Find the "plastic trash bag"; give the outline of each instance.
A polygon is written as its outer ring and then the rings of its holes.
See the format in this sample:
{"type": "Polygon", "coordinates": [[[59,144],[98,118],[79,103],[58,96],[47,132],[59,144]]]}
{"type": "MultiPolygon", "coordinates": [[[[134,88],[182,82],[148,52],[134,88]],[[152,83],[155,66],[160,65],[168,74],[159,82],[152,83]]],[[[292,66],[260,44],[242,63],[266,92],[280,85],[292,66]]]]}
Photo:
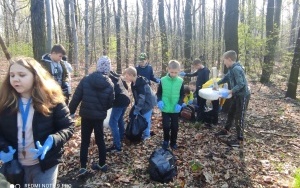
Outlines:
{"type": "Polygon", "coordinates": [[[24,170],[22,166],[19,162],[19,161],[15,159],[13,160],[3,164],[0,169],[0,173],[1,173],[5,176],[6,180],[12,184],[18,184],[23,185],[24,175],[24,170]]]}
{"type": "Polygon", "coordinates": [[[109,122],[111,115],[112,108],[111,108],[107,111],[107,115],[103,122],[103,127],[105,128],[109,128],[110,126],[109,127],[109,122]]]}
{"type": "Polygon", "coordinates": [[[171,181],[177,174],[177,170],[176,161],[175,157],[171,151],[167,149],[159,148],[154,151],[151,155],[149,159],[149,168],[150,179],[163,183],[167,183],[171,181]]]}
{"type": "Polygon", "coordinates": [[[138,115],[132,117],[127,125],[125,132],[126,138],[132,141],[140,141],[144,130],[147,128],[148,124],[148,123],[144,117],[142,115],[138,114],[138,115]]]}

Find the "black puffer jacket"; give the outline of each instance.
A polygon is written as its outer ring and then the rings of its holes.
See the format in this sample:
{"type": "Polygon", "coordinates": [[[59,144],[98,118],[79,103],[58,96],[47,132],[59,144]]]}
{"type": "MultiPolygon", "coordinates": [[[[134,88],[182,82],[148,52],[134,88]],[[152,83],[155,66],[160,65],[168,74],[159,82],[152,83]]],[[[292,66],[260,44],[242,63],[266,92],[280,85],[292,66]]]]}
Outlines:
{"type": "MultiPolygon", "coordinates": [[[[44,171],[62,162],[63,146],[71,137],[74,131],[74,121],[70,117],[69,108],[64,104],[59,104],[52,109],[52,113],[48,116],[45,116],[39,112],[35,111],[33,116],[32,127],[34,143],[36,143],[36,141],[40,141],[41,145],[43,145],[49,135],[52,135],[54,139],[54,142],[52,147],[45,156],[44,160],[39,160],[42,171],[44,171]]],[[[7,150],[7,146],[12,146],[16,151],[14,155],[14,159],[18,159],[18,136],[17,117],[17,113],[11,113],[11,110],[8,108],[3,111],[0,115],[0,151],[7,150]]]]}
{"type": "Polygon", "coordinates": [[[80,110],[79,115],[82,117],[92,119],[105,119],[107,114],[107,110],[112,107],[114,99],[114,86],[112,82],[108,76],[103,74],[99,72],[94,72],[88,76],[84,77],[80,82],[76,89],[72,99],[69,105],[70,113],[74,114],[80,102],[81,102],[80,110]]]}
{"type": "Polygon", "coordinates": [[[114,85],[115,99],[113,103],[113,107],[127,107],[130,103],[130,99],[128,90],[128,86],[127,83],[120,78],[120,74],[119,76],[116,72],[110,71],[110,73],[109,77],[112,81],[114,85]]]}

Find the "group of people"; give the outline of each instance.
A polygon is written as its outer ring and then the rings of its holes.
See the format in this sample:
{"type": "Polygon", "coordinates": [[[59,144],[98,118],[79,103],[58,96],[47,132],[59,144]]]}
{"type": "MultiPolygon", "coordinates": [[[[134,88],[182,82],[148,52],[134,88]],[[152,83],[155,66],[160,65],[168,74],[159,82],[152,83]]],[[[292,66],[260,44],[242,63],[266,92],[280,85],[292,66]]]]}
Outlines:
{"type": "MultiPolygon", "coordinates": [[[[193,64],[196,71],[192,73],[181,72],[180,63],[176,60],[170,60],[167,67],[167,75],[160,78],[155,77],[146,53],[141,53],[139,57],[139,63],[137,67],[130,66],[120,75],[111,70],[111,61],[105,51],[97,63],[96,71],[83,78],[77,87],[69,103],[70,92],[69,72],[63,58],[67,53],[62,45],[54,45],[50,53],[43,56],[40,63],[31,58],[21,58],[11,62],[6,76],[2,83],[0,93],[0,159],[4,164],[13,160],[18,160],[23,167],[25,172],[23,184],[56,184],[58,168],[63,152],[63,145],[71,138],[74,131],[74,119],[76,110],[80,103],[79,115],[81,119],[80,168],[78,173],[79,177],[87,173],[87,167],[88,149],[92,132],[94,131],[96,143],[98,147],[99,161],[92,164],[91,169],[106,172],[108,168],[106,161],[106,152],[122,152],[122,142],[125,130],[124,114],[131,101],[127,85],[129,81],[134,100],[134,104],[130,111],[129,117],[133,117],[139,114],[145,118],[148,124],[142,136],[142,140],[147,141],[150,137],[152,109],[156,106],[161,110],[163,125],[163,139],[161,145],[165,149],[169,147],[174,150],[178,149],[177,141],[179,118],[180,111],[188,104],[193,103],[192,97],[186,99],[184,83],[182,76],[197,76],[196,83],[190,83],[191,87],[195,84],[195,93],[197,93],[208,80],[210,71],[200,60],[194,60],[193,64]],[[107,148],[104,141],[103,122],[110,108],[112,109],[109,124],[113,138],[113,144],[107,148]],[[152,92],[151,81],[158,84],[157,93],[152,92]]],[[[247,83],[243,69],[236,61],[238,55],[233,51],[227,51],[223,56],[224,64],[229,70],[225,77],[218,82],[218,85],[228,81],[231,89],[221,94],[223,98],[232,93],[233,98],[225,128],[215,135],[219,136],[228,134],[234,120],[236,119],[237,139],[234,143],[243,141],[244,118],[250,95],[248,90],[247,83]]],[[[197,121],[203,121],[205,109],[206,100],[196,95],[197,121]]]]}

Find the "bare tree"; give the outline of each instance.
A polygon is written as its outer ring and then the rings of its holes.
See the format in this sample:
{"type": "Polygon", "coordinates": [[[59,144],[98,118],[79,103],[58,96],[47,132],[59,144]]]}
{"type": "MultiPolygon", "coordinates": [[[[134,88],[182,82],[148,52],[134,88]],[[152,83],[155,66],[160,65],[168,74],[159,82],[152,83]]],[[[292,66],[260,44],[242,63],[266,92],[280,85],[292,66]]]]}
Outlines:
{"type": "Polygon", "coordinates": [[[138,62],[137,61],[137,55],[138,43],[137,45],[138,41],[139,25],[139,6],[138,1],[140,0],[136,0],[137,13],[136,16],[135,31],[134,47],[134,63],[138,62]]]}
{"type": "Polygon", "coordinates": [[[219,16],[218,31],[218,56],[217,54],[218,58],[218,61],[217,68],[220,69],[220,59],[221,55],[222,43],[222,34],[223,18],[223,0],[221,0],[220,5],[219,12],[219,16]]]}
{"type": "Polygon", "coordinates": [[[129,33],[128,18],[127,4],[127,0],[125,0],[125,8],[124,17],[125,33],[125,62],[127,68],[129,65],[129,33]]]}
{"type": "Polygon", "coordinates": [[[55,16],[54,9],[54,0],[51,0],[51,4],[52,16],[53,25],[54,35],[56,45],[58,42],[57,30],[56,29],[55,17],[54,14],[55,16]]]}
{"type": "MultiPolygon", "coordinates": [[[[191,12],[192,0],[186,0],[184,16],[185,25],[184,26],[185,31],[184,38],[184,59],[185,57],[184,66],[184,70],[190,72],[191,64],[191,49],[192,31],[192,23],[191,12]]],[[[187,79],[189,79],[188,77],[187,79]]]]}
{"type": "Polygon", "coordinates": [[[142,26],[141,41],[141,51],[144,52],[145,50],[146,38],[146,34],[147,18],[147,0],[142,0],[143,13],[142,20],[142,26]]]}
{"type": "Polygon", "coordinates": [[[89,63],[89,13],[88,15],[89,11],[89,0],[85,0],[85,15],[84,19],[85,23],[85,75],[88,75],[89,63]]]}
{"type": "Polygon", "coordinates": [[[65,20],[66,34],[68,42],[67,45],[68,43],[68,51],[69,51],[68,55],[68,59],[72,60],[71,61],[70,63],[72,63],[73,57],[73,45],[74,41],[73,40],[71,28],[70,21],[70,0],[64,0],[65,12],[65,20]]]}
{"type": "Polygon", "coordinates": [[[118,7],[117,14],[115,8],[115,4],[113,0],[113,7],[115,18],[116,29],[117,51],[116,56],[117,54],[117,73],[121,74],[122,73],[121,58],[121,44],[120,31],[120,27],[121,11],[121,0],[116,1],[118,2],[118,7]]]}
{"type": "Polygon", "coordinates": [[[9,53],[5,44],[1,36],[0,37],[0,45],[4,53],[7,60],[10,60],[11,58],[10,53],[9,53]]]}
{"type": "Polygon", "coordinates": [[[101,0],[101,26],[102,42],[102,48],[105,49],[107,48],[106,45],[105,28],[105,7],[104,0],[101,0]]]}
{"type": "Polygon", "coordinates": [[[45,2],[46,8],[46,12],[47,28],[47,36],[46,49],[49,53],[52,47],[52,26],[51,9],[50,0],[46,0],[46,4],[45,2]]]}
{"type": "Polygon", "coordinates": [[[31,24],[33,49],[34,59],[38,60],[39,62],[42,56],[45,52],[45,42],[46,38],[45,33],[45,17],[44,13],[45,9],[44,2],[43,0],[31,0],[31,6],[30,10],[31,14],[31,24]]]}
{"type": "Polygon", "coordinates": [[[168,59],[169,59],[168,54],[168,40],[166,30],[165,20],[164,15],[164,0],[160,0],[158,1],[159,5],[159,9],[158,11],[159,15],[159,19],[160,35],[161,39],[162,53],[162,75],[164,75],[166,74],[168,59]]]}
{"type": "Polygon", "coordinates": [[[290,39],[289,43],[290,49],[294,49],[292,47],[294,46],[296,34],[296,27],[298,18],[299,10],[299,0],[294,0],[293,5],[293,13],[291,27],[290,35],[290,39]]]}
{"type": "Polygon", "coordinates": [[[75,19],[75,0],[71,0],[70,4],[71,10],[71,15],[72,31],[73,42],[74,52],[72,62],[74,63],[75,67],[75,74],[77,74],[79,70],[78,55],[78,40],[77,31],[77,27],[75,19]]]}
{"type": "Polygon", "coordinates": [[[296,99],[297,91],[298,79],[299,75],[300,59],[300,29],[299,27],[298,33],[298,37],[297,39],[295,48],[294,53],[290,75],[288,84],[288,88],[285,96],[288,97],[295,99],[296,99]]]}

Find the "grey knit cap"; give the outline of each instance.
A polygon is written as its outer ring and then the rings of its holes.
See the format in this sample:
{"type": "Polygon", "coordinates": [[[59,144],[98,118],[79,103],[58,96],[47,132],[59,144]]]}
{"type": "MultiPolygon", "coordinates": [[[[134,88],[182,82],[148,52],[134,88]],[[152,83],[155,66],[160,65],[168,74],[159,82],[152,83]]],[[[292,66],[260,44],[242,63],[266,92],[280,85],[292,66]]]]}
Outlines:
{"type": "Polygon", "coordinates": [[[111,61],[109,57],[107,56],[103,56],[99,58],[97,62],[97,71],[99,72],[106,73],[110,72],[111,68],[111,61]]]}

